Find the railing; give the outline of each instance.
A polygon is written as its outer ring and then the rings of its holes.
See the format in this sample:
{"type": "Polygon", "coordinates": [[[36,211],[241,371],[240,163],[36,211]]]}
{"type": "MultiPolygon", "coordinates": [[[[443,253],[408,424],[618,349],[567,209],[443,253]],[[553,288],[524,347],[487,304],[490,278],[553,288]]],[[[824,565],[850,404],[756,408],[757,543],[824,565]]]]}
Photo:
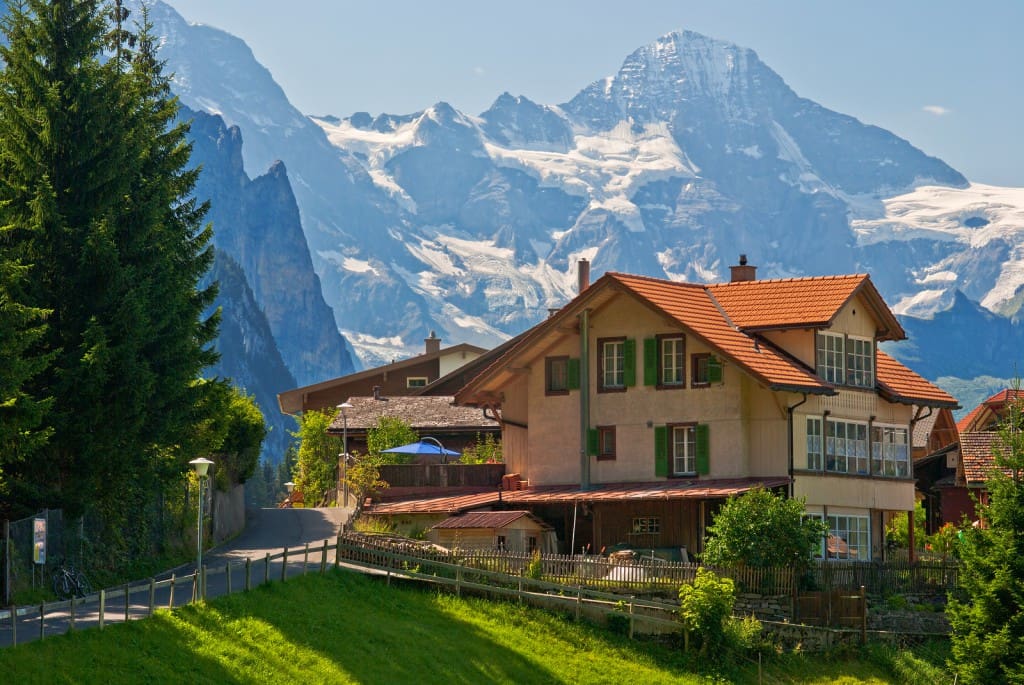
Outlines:
{"type": "Polygon", "coordinates": [[[382,465],[378,467],[380,478],[394,488],[403,487],[498,487],[505,472],[505,464],[498,464],[398,464],[382,465]]]}

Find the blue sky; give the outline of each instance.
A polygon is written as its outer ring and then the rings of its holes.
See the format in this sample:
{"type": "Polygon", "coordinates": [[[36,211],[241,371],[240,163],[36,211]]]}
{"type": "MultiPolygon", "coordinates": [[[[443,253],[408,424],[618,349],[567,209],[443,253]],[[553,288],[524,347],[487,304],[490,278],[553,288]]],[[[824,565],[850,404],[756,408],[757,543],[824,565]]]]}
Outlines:
{"type": "Polygon", "coordinates": [[[309,114],[410,113],[442,100],[473,115],[485,110],[503,90],[547,104],[563,103],[588,84],[615,72],[629,53],[672,29],[687,28],[752,49],[800,95],[901,135],[926,152],[942,158],[975,182],[1024,187],[1024,39],[1024,2],[1017,0],[928,0],[834,2],[818,0],[633,0],[518,0],[514,2],[393,0],[385,2],[330,0],[166,0],[188,19],[216,26],[243,38],[300,110],[309,114]]]}

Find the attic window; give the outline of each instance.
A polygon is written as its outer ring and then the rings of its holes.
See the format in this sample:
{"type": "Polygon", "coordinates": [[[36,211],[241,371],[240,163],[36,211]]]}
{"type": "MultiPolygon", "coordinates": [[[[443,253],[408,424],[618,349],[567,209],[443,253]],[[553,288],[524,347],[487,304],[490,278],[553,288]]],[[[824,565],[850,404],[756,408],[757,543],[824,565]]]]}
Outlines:
{"type": "Polygon", "coordinates": [[[426,386],[428,381],[427,377],[407,377],[407,388],[420,388],[426,386]]]}

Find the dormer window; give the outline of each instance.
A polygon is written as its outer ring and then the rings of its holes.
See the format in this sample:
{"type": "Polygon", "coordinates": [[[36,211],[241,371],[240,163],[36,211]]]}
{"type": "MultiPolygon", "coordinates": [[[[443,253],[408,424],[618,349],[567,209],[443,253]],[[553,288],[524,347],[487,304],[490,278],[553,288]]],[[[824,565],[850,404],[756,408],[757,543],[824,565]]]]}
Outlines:
{"type": "Polygon", "coordinates": [[[867,338],[861,338],[833,333],[819,332],[816,336],[816,369],[819,376],[828,382],[855,387],[874,388],[874,340],[867,338]]]}

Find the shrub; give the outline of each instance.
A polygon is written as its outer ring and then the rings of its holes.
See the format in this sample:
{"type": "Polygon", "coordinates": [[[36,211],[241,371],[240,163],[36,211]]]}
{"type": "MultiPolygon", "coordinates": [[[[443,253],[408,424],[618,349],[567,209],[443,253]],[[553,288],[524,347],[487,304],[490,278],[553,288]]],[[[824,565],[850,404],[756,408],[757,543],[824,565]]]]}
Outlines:
{"type": "Polygon", "coordinates": [[[731,614],[736,594],[734,582],[729,578],[721,578],[711,571],[703,567],[698,569],[697,574],[692,584],[683,585],[679,592],[681,621],[685,630],[686,649],[689,649],[689,638],[692,633],[700,642],[700,653],[707,654],[712,648],[716,650],[725,643],[725,625],[731,614]]]}
{"type": "Polygon", "coordinates": [[[536,580],[540,580],[543,575],[543,565],[540,552],[539,550],[534,550],[528,563],[523,572],[523,576],[536,580]]]}

